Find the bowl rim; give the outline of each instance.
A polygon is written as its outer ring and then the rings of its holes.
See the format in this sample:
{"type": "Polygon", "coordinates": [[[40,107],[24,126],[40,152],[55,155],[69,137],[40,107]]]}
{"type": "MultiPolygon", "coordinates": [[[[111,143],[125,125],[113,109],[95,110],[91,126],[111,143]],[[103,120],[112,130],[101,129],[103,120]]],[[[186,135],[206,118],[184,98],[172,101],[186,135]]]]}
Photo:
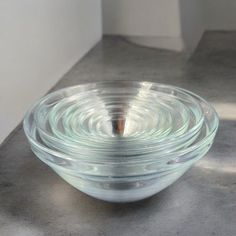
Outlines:
{"type": "MultiPolygon", "coordinates": [[[[114,84],[114,82],[139,85],[142,84],[151,86],[148,88],[150,89],[153,85],[154,89],[150,92],[156,92],[163,93],[167,98],[172,96],[172,94],[167,92],[162,91],[158,91],[161,88],[165,88],[171,90],[175,92],[180,93],[180,100],[189,99],[188,102],[194,105],[197,110],[202,113],[198,118],[197,123],[183,134],[173,134],[167,137],[160,139],[154,140],[156,139],[138,140],[134,140],[127,138],[117,139],[114,143],[124,143],[129,145],[131,142],[136,141],[141,145],[145,145],[145,150],[154,148],[158,145],[158,148],[168,147],[170,148],[176,142],[176,138],[178,138],[178,143],[181,143],[182,139],[186,141],[187,137],[192,138],[200,129],[203,123],[204,119],[203,110],[196,100],[191,95],[191,94],[178,87],[169,85],[151,82],[143,81],[129,81],[117,80],[115,81],[101,81],[97,83],[88,83],[65,88],[51,93],[43,97],[37,102],[35,104],[36,109],[35,110],[39,109],[42,104],[56,96],[64,91],[68,92],[74,89],[78,90],[79,87],[81,87],[83,94],[92,91],[87,88],[90,86],[94,88],[92,89],[97,89],[97,85],[102,84],[114,84]]],[[[109,138],[103,138],[104,143],[96,142],[89,146],[85,144],[89,141],[82,138],[74,141],[74,142],[69,138],[68,142],[65,142],[68,148],[77,148],[79,144],[81,149],[82,147],[92,149],[96,151],[107,151],[107,148],[95,146],[98,145],[106,145],[107,140],[111,144],[109,138]]],[[[61,140],[56,137],[54,137],[49,134],[39,126],[38,112],[34,115],[36,122],[36,126],[40,133],[49,140],[58,144],[59,145],[61,144],[61,140]]],[[[176,131],[178,132],[184,127],[182,126],[176,131]]],[[[76,94],[72,94],[70,97],[74,98],[76,94]]],[[[76,93],[80,93],[77,90],[76,93]]]]}
{"type": "MultiPolygon", "coordinates": [[[[158,83],[154,82],[144,81],[137,81],[113,80],[115,81],[109,80],[103,80],[105,81],[94,82],[81,84],[60,89],[48,94],[45,96],[39,99],[31,107],[27,112],[24,118],[23,125],[25,133],[27,137],[31,144],[36,145],[38,148],[43,150],[48,153],[53,155],[62,157],[66,159],[70,156],[69,155],[56,150],[53,150],[37,141],[33,136],[32,138],[31,132],[29,129],[29,118],[34,109],[36,108],[38,104],[44,101],[52,96],[52,94],[55,96],[62,93],[67,91],[69,89],[71,90],[81,88],[81,89],[85,88],[89,86],[94,86],[110,83],[108,84],[121,83],[137,84],[144,83],[157,86],[161,88],[176,89],[184,92],[188,94],[189,94],[202,102],[209,108],[214,116],[214,128],[205,136],[199,141],[191,146],[190,146],[183,150],[177,150],[176,153],[185,153],[199,147],[207,141],[209,137],[214,136],[218,128],[219,124],[219,118],[213,106],[210,104],[204,99],[198,95],[192,92],[185,89],[181,88],[171,85],[158,83]]],[[[79,160],[83,160],[84,159],[78,157],[77,159],[79,160]]],[[[101,150],[92,149],[95,152],[101,150]]],[[[91,149],[87,149],[91,152],[91,149]]],[[[75,158],[74,155],[73,158],[75,158]]]]}

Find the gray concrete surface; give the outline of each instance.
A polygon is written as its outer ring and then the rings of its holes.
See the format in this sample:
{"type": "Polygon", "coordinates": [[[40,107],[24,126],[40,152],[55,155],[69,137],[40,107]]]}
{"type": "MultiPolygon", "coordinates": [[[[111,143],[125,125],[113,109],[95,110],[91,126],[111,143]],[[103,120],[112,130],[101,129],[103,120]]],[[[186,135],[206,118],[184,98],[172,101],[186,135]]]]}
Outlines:
{"type": "Polygon", "coordinates": [[[113,204],[100,201],[87,196],[66,183],[37,158],[32,153],[20,125],[1,147],[0,152],[0,236],[28,236],[51,235],[108,236],[141,236],[145,235],[156,236],[169,236],[173,235],[188,236],[236,236],[236,230],[236,33],[212,32],[205,35],[195,53],[190,55],[144,48],[133,45],[117,37],[107,37],[100,43],[57,84],[55,89],[90,81],[111,80],[118,79],[154,81],[175,85],[189,89],[204,97],[215,105],[220,114],[220,128],[214,145],[209,153],[173,185],[151,198],[131,204],[113,204]]]}

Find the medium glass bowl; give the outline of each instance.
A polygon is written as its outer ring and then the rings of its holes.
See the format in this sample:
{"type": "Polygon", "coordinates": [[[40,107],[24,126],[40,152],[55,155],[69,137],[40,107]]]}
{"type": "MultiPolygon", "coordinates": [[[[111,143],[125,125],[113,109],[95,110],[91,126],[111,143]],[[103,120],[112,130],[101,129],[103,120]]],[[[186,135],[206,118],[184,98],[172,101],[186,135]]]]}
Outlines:
{"type": "Polygon", "coordinates": [[[83,91],[81,91],[81,86],[71,89],[67,89],[67,93],[62,100],[59,92],[51,94],[44,98],[37,107],[35,114],[36,125],[44,142],[62,151],[66,149],[66,145],[72,151],[80,153],[82,148],[98,151],[104,151],[119,152],[123,151],[127,154],[129,151],[133,154],[137,147],[139,153],[141,148],[148,149],[154,148],[159,150],[175,148],[174,149],[178,148],[195,138],[196,134],[200,129],[203,121],[203,114],[200,106],[189,94],[177,88],[157,85],[145,82],[138,84],[131,82],[120,82],[116,85],[114,90],[114,83],[100,83],[95,90],[93,84],[83,85],[83,91]],[[121,125],[125,122],[123,130],[115,128],[116,125],[121,125]],[[94,112],[94,108],[102,107],[101,109],[94,112]],[[118,143],[123,149],[118,148],[118,143]],[[116,138],[110,138],[116,136],[116,138]]]}
{"type": "Polygon", "coordinates": [[[64,179],[75,187],[92,196],[100,199],[115,202],[126,202],[139,200],[150,196],[160,191],[175,181],[194,163],[206,154],[213,142],[218,126],[218,117],[215,111],[205,100],[194,94],[183,89],[171,86],[148,82],[111,81],[92,83],[63,89],[50,94],[38,101],[27,113],[24,120],[24,129],[34,153],[64,179]]]}

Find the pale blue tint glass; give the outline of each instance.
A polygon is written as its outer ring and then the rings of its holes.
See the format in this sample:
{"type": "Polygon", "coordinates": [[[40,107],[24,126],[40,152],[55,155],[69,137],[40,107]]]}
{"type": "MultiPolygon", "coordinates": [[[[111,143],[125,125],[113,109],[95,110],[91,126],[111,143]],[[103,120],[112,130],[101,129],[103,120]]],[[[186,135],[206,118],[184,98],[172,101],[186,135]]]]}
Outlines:
{"type": "Polygon", "coordinates": [[[184,173],[188,168],[208,151],[214,139],[218,126],[218,118],[216,112],[205,100],[190,92],[176,87],[148,82],[109,81],[75,86],[57,91],[46,96],[36,103],[27,114],[24,121],[24,129],[34,152],[38,157],[52,168],[63,178],[75,187],[88,194],[97,198],[109,201],[122,202],[139,200],[152,195],[158,192],[172,183],[184,173]]]}

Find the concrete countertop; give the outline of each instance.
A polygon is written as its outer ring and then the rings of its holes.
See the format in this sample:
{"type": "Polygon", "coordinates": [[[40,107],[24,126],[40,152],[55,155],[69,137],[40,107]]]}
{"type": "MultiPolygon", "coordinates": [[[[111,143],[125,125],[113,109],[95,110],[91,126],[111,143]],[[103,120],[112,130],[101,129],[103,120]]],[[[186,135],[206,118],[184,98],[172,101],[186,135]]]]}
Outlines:
{"type": "Polygon", "coordinates": [[[94,199],[84,194],[67,184],[43,163],[33,155],[28,144],[21,125],[20,125],[0,148],[0,236],[22,236],[61,235],[98,236],[106,235],[119,236],[141,236],[145,235],[156,236],[169,236],[173,235],[188,236],[236,236],[236,43],[236,33],[211,32],[206,34],[194,54],[171,52],[140,47],[131,44],[118,37],[106,37],[80,62],[71,69],[56,86],[55,89],[91,81],[122,79],[133,80],[146,80],[176,85],[190,90],[204,97],[215,106],[221,118],[219,131],[213,146],[208,154],[175,183],[155,196],[139,202],[127,204],[116,204],[108,203],[94,199]]]}

